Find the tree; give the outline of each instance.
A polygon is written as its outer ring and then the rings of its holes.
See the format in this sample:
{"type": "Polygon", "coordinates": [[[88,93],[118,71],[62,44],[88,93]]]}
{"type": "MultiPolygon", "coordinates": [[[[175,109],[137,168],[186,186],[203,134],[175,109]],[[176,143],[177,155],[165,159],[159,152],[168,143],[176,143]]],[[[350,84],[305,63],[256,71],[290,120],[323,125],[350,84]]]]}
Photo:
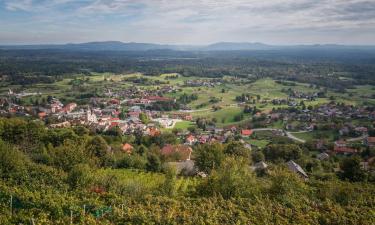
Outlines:
{"type": "Polygon", "coordinates": [[[264,154],[260,151],[255,151],[251,153],[252,161],[255,163],[260,162],[265,160],[265,158],[264,154]]]}
{"type": "Polygon", "coordinates": [[[256,182],[254,174],[250,172],[247,162],[244,160],[240,160],[232,158],[226,158],[223,162],[222,166],[212,171],[211,175],[197,188],[199,195],[206,196],[210,196],[221,195],[225,199],[236,198],[240,197],[253,198],[259,194],[259,188],[257,188],[256,182]]]}
{"type": "Polygon", "coordinates": [[[167,166],[164,168],[165,172],[165,180],[162,186],[162,189],[165,194],[170,197],[172,197],[175,195],[176,191],[176,174],[177,176],[176,170],[174,167],[170,166],[167,166]]]}
{"type": "Polygon", "coordinates": [[[298,145],[292,144],[272,144],[267,146],[264,150],[264,154],[267,160],[275,162],[278,161],[282,160],[283,161],[287,161],[296,159],[300,158],[302,154],[302,150],[301,149],[298,145]]]}
{"type": "Polygon", "coordinates": [[[74,166],[73,167],[71,171],[70,171],[68,175],[67,182],[69,185],[71,189],[80,188],[84,188],[88,186],[92,181],[91,172],[92,170],[89,165],[85,164],[78,164],[74,166]]]}
{"type": "Polygon", "coordinates": [[[3,178],[17,178],[17,179],[23,175],[26,171],[26,166],[29,162],[28,163],[28,159],[23,153],[9,145],[0,140],[0,177],[3,178]]]}
{"type": "Polygon", "coordinates": [[[63,144],[50,150],[51,151],[51,155],[53,155],[53,164],[57,167],[62,169],[65,171],[69,171],[76,165],[82,163],[88,163],[91,161],[88,157],[86,152],[84,143],[80,143],[75,141],[67,140],[63,143],[63,144]]]}
{"type": "Polygon", "coordinates": [[[161,169],[161,162],[159,156],[153,153],[149,153],[147,157],[146,169],[149,171],[155,172],[159,172],[161,169]]]}
{"type": "Polygon", "coordinates": [[[360,165],[361,159],[357,156],[353,156],[355,157],[346,158],[342,160],[340,164],[340,168],[342,169],[341,178],[343,179],[347,179],[351,181],[356,182],[365,180],[365,174],[360,165]]]}
{"type": "Polygon", "coordinates": [[[226,145],[224,149],[224,153],[229,155],[231,156],[238,157],[242,157],[246,159],[249,159],[249,154],[250,152],[241,142],[237,141],[232,141],[226,145]]]}
{"type": "Polygon", "coordinates": [[[161,147],[162,147],[167,144],[177,144],[178,142],[176,135],[172,133],[161,133],[163,134],[152,137],[153,140],[152,141],[161,147]]]}
{"type": "Polygon", "coordinates": [[[107,155],[109,147],[106,141],[100,136],[95,136],[95,137],[91,139],[88,143],[86,148],[88,152],[89,152],[91,157],[96,157],[100,159],[98,160],[103,160],[103,158],[107,155]]]}
{"type": "Polygon", "coordinates": [[[209,173],[215,168],[216,168],[220,167],[224,159],[224,150],[222,145],[217,143],[213,143],[215,144],[207,144],[199,145],[195,150],[195,158],[197,166],[200,170],[209,173]]]}
{"type": "Polygon", "coordinates": [[[147,124],[151,121],[150,120],[146,114],[144,113],[140,113],[139,116],[139,118],[143,124],[147,124]]]}

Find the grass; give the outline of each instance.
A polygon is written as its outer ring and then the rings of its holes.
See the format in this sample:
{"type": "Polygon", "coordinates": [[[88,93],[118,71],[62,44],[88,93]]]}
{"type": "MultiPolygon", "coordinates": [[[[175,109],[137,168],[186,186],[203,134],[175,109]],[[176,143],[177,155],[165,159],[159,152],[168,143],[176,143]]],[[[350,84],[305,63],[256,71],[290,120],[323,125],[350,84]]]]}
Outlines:
{"type": "Polygon", "coordinates": [[[174,128],[179,129],[185,130],[189,128],[190,127],[196,126],[195,125],[195,123],[194,122],[186,121],[180,121],[182,122],[178,122],[176,123],[174,128]]]}
{"type": "Polygon", "coordinates": [[[299,138],[303,139],[307,141],[312,141],[312,140],[321,138],[324,139],[328,139],[329,141],[333,141],[335,136],[335,133],[332,131],[310,131],[312,132],[298,133],[294,133],[292,134],[298,138],[299,138]]]}
{"type": "MultiPolygon", "coordinates": [[[[219,127],[235,124],[242,121],[235,121],[235,116],[242,113],[242,108],[238,107],[233,107],[229,106],[217,111],[207,110],[209,111],[201,111],[192,113],[193,117],[195,118],[199,117],[206,118],[210,119],[215,118],[217,121],[216,125],[219,127]]],[[[248,119],[251,117],[248,115],[244,114],[244,120],[248,119]]]]}
{"type": "Polygon", "coordinates": [[[259,148],[263,148],[267,146],[270,142],[267,140],[249,139],[251,140],[247,140],[247,141],[249,144],[257,146],[259,148]]]}
{"type": "MultiPolygon", "coordinates": [[[[165,181],[165,174],[159,173],[153,173],[135,170],[127,169],[100,169],[95,172],[95,176],[97,180],[102,180],[102,182],[106,182],[109,177],[113,182],[118,182],[122,187],[124,189],[135,194],[156,193],[154,192],[162,191],[161,187],[165,181]]],[[[199,183],[199,179],[195,178],[178,177],[175,184],[175,188],[178,195],[183,195],[188,192],[193,188],[199,183]]]]}

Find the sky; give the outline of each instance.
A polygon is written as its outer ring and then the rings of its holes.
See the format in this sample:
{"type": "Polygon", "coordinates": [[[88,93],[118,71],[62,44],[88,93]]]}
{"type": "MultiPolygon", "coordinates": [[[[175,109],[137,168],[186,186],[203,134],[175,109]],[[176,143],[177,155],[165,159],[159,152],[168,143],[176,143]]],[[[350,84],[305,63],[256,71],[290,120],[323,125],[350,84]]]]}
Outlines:
{"type": "Polygon", "coordinates": [[[375,0],[0,0],[0,44],[49,44],[78,43],[96,41],[112,41],[174,44],[201,45],[218,42],[257,42],[288,45],[299,44],[340,44],[375,45],[375,0]]]}

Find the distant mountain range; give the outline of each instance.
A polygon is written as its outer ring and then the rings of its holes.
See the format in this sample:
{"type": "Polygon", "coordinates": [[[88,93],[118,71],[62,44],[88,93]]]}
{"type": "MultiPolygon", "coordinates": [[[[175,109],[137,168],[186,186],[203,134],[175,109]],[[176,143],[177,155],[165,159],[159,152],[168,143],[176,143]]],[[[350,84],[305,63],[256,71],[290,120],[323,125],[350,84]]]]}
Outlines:
{"type": "Polygon", "coordinates": [[[225,42],[221,42],[203,46],[185,45],[167,45],[147,43],[127,43],[116,41],[108,41],[104,42],[92,42],[76,44],[47,45],[6,45],[0,46],[0,49],[5,50],[36,50],[40,49],[61,50],[84,51],[139,51],[162,50],[189,51],[242,51],[271,50],[294,49],[308,50],[309,49],[364,49],[375,49],[375,46],[333,45],[290,45],[286,46],[276,45],[269,45],[261,43],[251,43],[225,42]]]}

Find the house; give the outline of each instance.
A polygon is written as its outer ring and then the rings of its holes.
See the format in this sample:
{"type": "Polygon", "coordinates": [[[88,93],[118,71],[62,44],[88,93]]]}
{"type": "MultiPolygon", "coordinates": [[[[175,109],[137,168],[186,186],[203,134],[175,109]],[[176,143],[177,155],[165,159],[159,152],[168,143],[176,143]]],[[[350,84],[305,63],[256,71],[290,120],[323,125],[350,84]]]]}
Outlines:
{"type": "Polygon", "coordinates": [[[186,144],[191,145],[195,144],[197,141],[197,140],[193,135],[189,135],[186,139],[186,144]]]}
{"type": "Polygon", "coordinates": [[[326,144],[324,140],[320,139],[316,142],[316,149],[321,150],[326,150],[326,144]]]}
{"type": "Polygon", "coordinates": [[[119,105],[120,103],[121,102],[117,99],[112,99],[108,102],[111,104],[115,105],[119,105]]]}
{"type": "Polygon", "coordinates": [[[192,115],[185,115],[183,119],[187,121],[193,121],[193,119],[192,115]]]}
{"type": "Polygon", "coordinates": [[[254,164],[254,166],[252,166],[252,169],[256,171],[259,170],[264,170],[268,168],[268,166],[265,162],[261,161],[259,162],[254,164]]]}
{"type": "Polygon", "coordinates": [[[152,137],[155,137],[161,134],[161,131],[155,127],[147,127],[145,132],[143,133],[152,137]]]}
{"type": "Polygon", "coordinates": [[[173,167],[176,169],[176,173],[179,174],[186,175],[184,176],[189,176],[197,174],[197,167],[196,169],[194,160],[185,160],[187,161],[175,162],[169,162],[165,164],[172,167],[173,167]]]}
{"type": "Polygon", "coordinates": [[[184,145],[177,145],[173,146],[169,144],[168,144],[161,149],[161,155],[165,157],[171,158],[171,157],[179,161],[183,161],[190,160],[191,155],[192,151],[192,148],[188,146],[184,145]]]}
{"type": "Polygon", "coordinates": [[[329,155],[327,153],[323,152],[324,153],[321,153],[317,155],[317,159],[321,161],[325,160],[329,158],[329,155]]]}
{"type": "Polygon", "coordinates": [[[251,144],[245,143],[244,146],[246,148],[251,151],[252,151],[252,147],[251,144]]]}
{"type": "Polygon", "coordinates": [[[366,134],[368,131],[369,130],[365,127],[357,127],[354,129],[356,133],[361,134],[366,134]]]}
{"type": "Polygon", "coordinates": [[[339,140],[334,142],[334,147],[333,151],[336,153],[351,154],[358,152],[356,151],[358,150],[348,147],[347,146],[346,142],[343,140],[339,140]]]}
{"type": "Polygon", "coordinates": [[[374,147],[375,145],[375,137],[367,137],[365,140],[365,144],[370,147],[374,147]]]}
{"type": "Polygon", "coordinates": [[[210,138],[208,135],[202,135],[199,139],[200,144],[204,144],[208,142],[210,138]]]}
{"type": "Polygon", "coordinates": [[[51,124],[50,127],[53,128],[61,128],[70,127],[71,125],[72,124],[68,121],[64,121],[66,122],[63,122],[55,124],[51,124]]]}
{"type": "Polygon", "coordinates": [[[45,112],[39,112],[38,115],[39,118],[42,119],[47,116],[47,113],[45,112]]]}
{"type": "Polygon", "coordinates": [[[164,102],[175,101],[174,99],[165,97],[155,96],[148,96],[147,99],[152,102],[164,102]]]}
{"type": "Polygon", "coordinates": [[[296,163],[292,160],[291,160],[287,162],[287,165],[290,170],[295,173],[302,177],[302,178],[307,179],[308,177],[308,176],[305,171],[301,168],[301,166],[296,163]]]}
{"type": "Polygon", "coordinates": [[[244,137],[248,137],[252,135],[253,131],[248,129],[244,129],[246,130],[241,130],[241,135],[244,137]]]}
{"type": "Polygon", "coordinates": [[[75,103],[70,103],[66,105],[63,109],[65,112],[69,113],[73,111],[77,106],[77,104],[75,103]]]}
{"type": "Polygon", "coordinates": [[[345,126],[344,128],[343,126],[343,128],[339,130],[339,134],[342,135],[348,135],[350,131],[350,129],[349,128],[345,126]]]}
{"type": "Polygon", "coordinates": [[[122,148],[123,152],[128,153],[126,154],[131,154],[133,149],[134,149],[133,146],[127,143],[126,143],[124,144],[123,144],[122,148]]]}
{"type": "Polygon", "coordinates": [[[237,127],[235,126],[231,126],[233,127],[230,127],[231,132],[235,133],[237,131],[237,127]]]}
{"type": "Polygon", "coordinates": [[[139,118],[140,112],[136,111],[132,111],[128,113],[128,116],[132,118],[139,118]]]}

